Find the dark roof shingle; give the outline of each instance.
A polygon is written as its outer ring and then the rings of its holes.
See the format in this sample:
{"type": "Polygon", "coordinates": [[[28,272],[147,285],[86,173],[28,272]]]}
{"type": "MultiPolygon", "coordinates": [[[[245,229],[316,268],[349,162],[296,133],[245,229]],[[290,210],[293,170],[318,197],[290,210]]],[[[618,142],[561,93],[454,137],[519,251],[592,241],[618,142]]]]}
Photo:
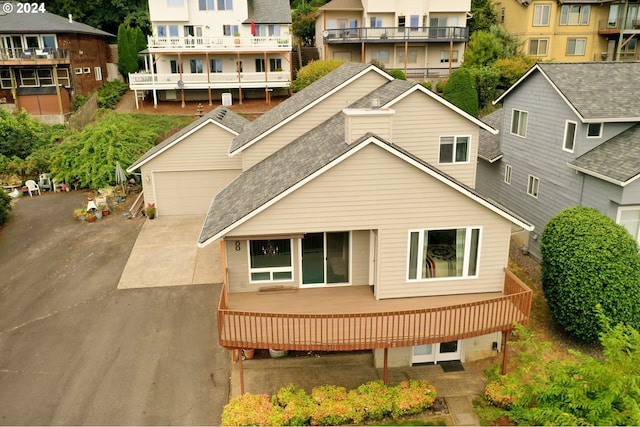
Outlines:
{"type": "Polygon", "coordinates": [[[115,37],[115,35],[109,33],[76,21],[69,22],[69,19],[48,12],[40,13],[16,13],[14,5],[14,12],[0,16],[0,32],[4,34],[15,34],[32,33],[37,34],[50,33],[61,34],[65,33],[80,34],[87,34],[106,37],[115,37]]]}
{"type": "MultiPolygon", "coordinates": [[[[480,128],[479,137],[478,156],[482,159],[491,163],[499,159],[502,155],[500,139],[500,134],[494,134],[484,129],[480,128]]],[[[503,118],[503,109],[501,108],[484,117],[481,120],[495,129],[501,130],[503,118]]]]}
{"type": "Polygon", "coordinates": [[[253,22],[257,24],[291,24],[292,22],[290,5],[288,1],[284,0],[248,0],[248,19],[243,22],[246,24],[253,22]]]}

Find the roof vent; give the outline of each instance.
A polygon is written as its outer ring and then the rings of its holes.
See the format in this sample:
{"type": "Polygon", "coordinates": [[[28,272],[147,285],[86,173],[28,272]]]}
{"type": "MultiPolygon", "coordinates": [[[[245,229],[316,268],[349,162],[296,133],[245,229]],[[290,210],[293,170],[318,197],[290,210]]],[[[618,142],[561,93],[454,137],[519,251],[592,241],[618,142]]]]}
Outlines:
{"type": "Polygon", "coordinates": [[[371,101],[371,108],[376,109],[380,108],[380,99],[378,98],[373,98],[371,101]]]}
{"type": "Polygon", "coordinates": [[[226,115],[228,110],[224,109],[220,111],[219,111],[217,115],[216,116],[217,119],[222,120],[226,115]]]}
{"type": "Polygon", "coordinates": [[[73,19],[72,14],[68,14],[69,23],[73,23],[73,19]]]}

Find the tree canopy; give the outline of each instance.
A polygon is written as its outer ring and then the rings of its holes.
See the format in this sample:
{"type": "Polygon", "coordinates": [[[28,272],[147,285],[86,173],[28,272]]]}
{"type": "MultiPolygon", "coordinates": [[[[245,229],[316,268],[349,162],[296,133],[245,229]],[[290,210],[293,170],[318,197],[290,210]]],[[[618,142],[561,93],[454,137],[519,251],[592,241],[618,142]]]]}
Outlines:
{"type": "Polygon", "coordinates": [[[72,14],[74,20],[108,32],[115,35],[120,24],[133,27],[140,27],[147,34],[151,34],[151,28],[149,16],[148,0],[85,0],[81,2],[74,0],[49,0],[46,7],[49,12],[65,17],[69,14],[72,14]]]}
{"type": "Polygon", "coordinates": [[[476,117],[478,114],[478,98],[474,80],[468,69],[464,68],[459,68],[452,73],[445,85],[443,91],[443,97],[448,101],[455,105],[464,111],[476,117]]]}
{"type": "Polygon", "coordinates": [[[326,60],[320,60],[314,61],[301,68],[298,72],[296,80],[292,82],[291,89],[295,91],[300,91],[315,81],[321,78],[330,72],[342,65],[344,61],[333,59],[326,60]]]}
{"type": "Polygon", "coordinates": [[[491,27],[497,23],[497,15],[493,7],[492,0],[471,0],[471,17],[468,21],[469,34],[471,35],[478,31],[489,31],[491,27]]]}

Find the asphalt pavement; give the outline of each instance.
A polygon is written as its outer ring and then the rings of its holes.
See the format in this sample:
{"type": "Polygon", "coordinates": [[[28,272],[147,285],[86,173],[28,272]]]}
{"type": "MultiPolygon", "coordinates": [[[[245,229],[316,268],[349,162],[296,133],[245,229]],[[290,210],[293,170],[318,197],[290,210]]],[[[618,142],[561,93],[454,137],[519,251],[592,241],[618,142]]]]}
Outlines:
{"type": "Polygon", "coordinates": [[[215,321],[215,306],[220,289],[219,285],[204,285],[118,290],[117,285],[144,219],[126,219],[121,211],[90,224],[73,219],[72,212],[86,201],[86,192],[50,193],[18,200],[9,223],[0,230],[0,403],[0,425],[218,425],[223,405],[228,401],[229,381],[229,353],[217,344],[215,321]]]}

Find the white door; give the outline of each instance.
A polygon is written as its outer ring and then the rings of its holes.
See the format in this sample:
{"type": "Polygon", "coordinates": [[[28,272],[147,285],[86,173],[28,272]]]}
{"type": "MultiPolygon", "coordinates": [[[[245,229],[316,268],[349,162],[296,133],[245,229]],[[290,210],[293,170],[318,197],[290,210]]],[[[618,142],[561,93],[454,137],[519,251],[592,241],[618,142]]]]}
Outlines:
{"type": "Polygon", "coordinates": [[[444,361],[461,360],[461,353],[462,341],[452,341],[450,342],[438,343],[416,346],[413,347],[412,360],[412,364],[423,363],[427,363],[431,362],[436,364],[439,362],[444,361]]]}

